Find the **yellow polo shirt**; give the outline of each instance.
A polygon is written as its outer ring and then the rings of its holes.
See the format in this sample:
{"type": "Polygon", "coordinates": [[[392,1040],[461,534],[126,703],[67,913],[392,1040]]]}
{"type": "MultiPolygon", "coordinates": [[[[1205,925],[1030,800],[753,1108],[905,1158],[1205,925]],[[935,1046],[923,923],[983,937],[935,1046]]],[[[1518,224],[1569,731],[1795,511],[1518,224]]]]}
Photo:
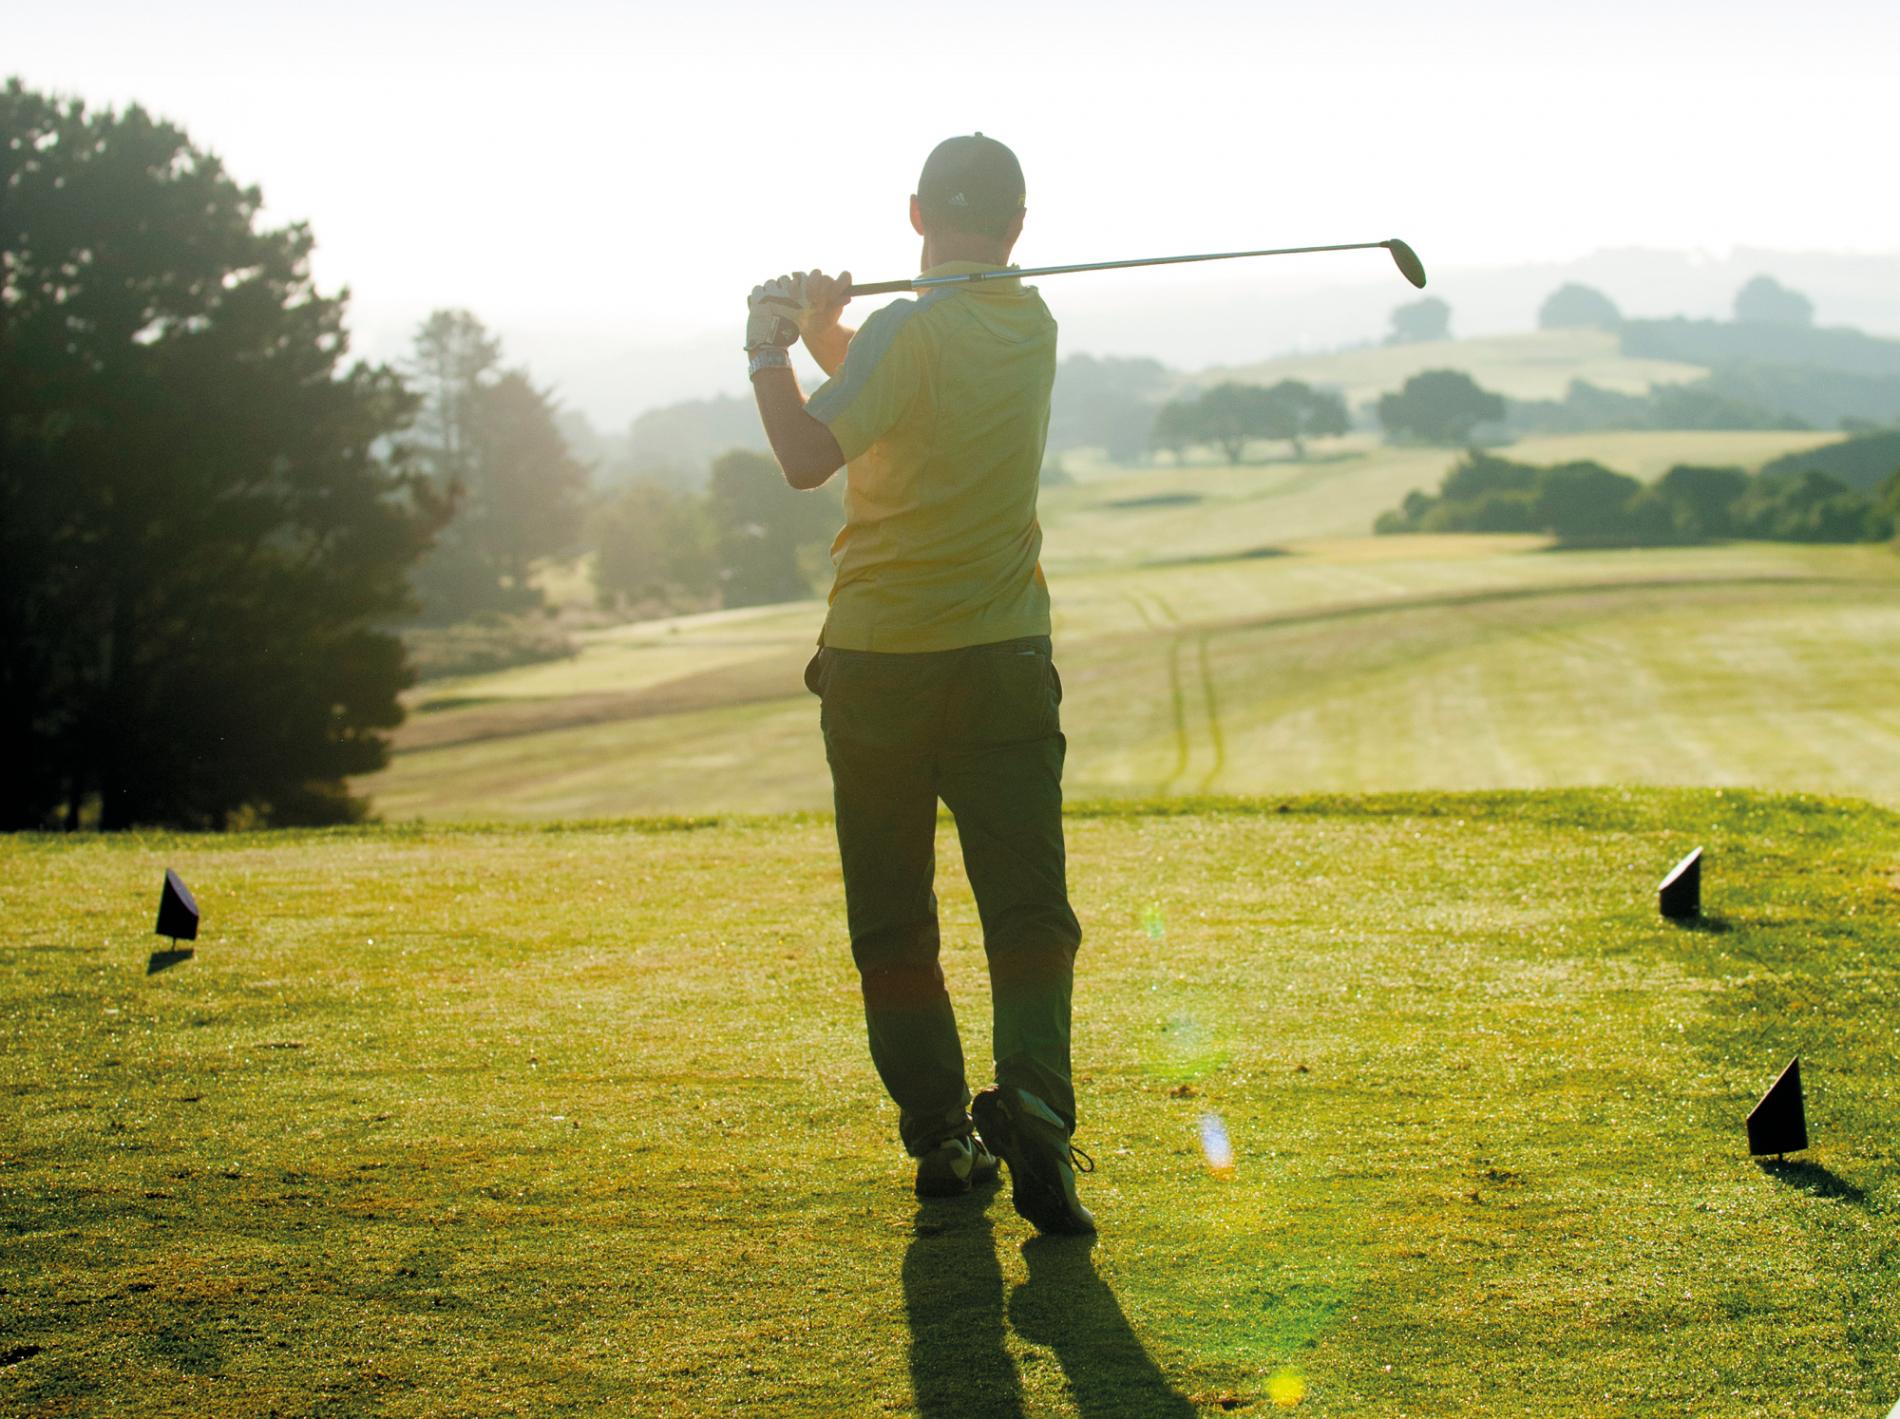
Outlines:
{"type": "MultiPolygon", "coordinates": [[[[1036,503],[1056,362],[1056,324],[1035,289],[1012,277],[934,290],[878,309],[854,336],[842,368],[810,397],[807,411],[828,426],[848,460],[844,526],[831,547],[835,573],[821,644],[846,649],[921,653],[1050,633],[1050,598],[1039,564],[1041,540],[1036,503]]],[[[926,276],[999,269],[978,263],[951,261],[924,272],[926,276]]]]}

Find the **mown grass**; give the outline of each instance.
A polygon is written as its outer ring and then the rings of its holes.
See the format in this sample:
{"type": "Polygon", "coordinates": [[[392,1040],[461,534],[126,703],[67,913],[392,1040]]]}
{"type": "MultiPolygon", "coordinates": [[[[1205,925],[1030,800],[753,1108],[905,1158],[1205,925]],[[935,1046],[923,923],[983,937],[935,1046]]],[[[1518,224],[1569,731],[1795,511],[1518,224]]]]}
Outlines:
{"type": "MultiPolygon", "coordinates": [[[[1762,787],[1900,799],[1900,559],[1884,548],[1765,545],[1552,553],[1536,538],[1388,538],[1296,544],[1286,555],[1073,574],[1056,580],[1056,640],[1078,796],[1542,787],[1600,783],[1762,787]]],[[[825,808],[830,797],[814,705],[799,678],[823,611],[809,604],[624,628],[592,638],[577,659],[436,687],[398,737],[393,767],[358,784],[389,819],[526,817],[825,808]]]]}
{"type": "MultiPolygon", "coordinates": [[[[1900,1395],[1900,1172],[1892,1126],[1892,1060],[1900,1039],[1900,815],[1863,804],[1728,792],[1598,792],[1092,804],[1071,817],[1074,890],[1088,936],[1079,964],[1077,1058],[1099,1243],[1032,1242],[1001,1196],[919,1207],[864,1054],[828,820],[821,817],[65,840],[5,842],[4,1084],[11,1115],[0,1141],[0,1408],[25,1413],[1182,1415],[1271,1408],[1276,1396],[1325,1415],[1878,1415],[1900,1395]],[[1797,1049],[1809,1080],[1813,1151],[1781,1170],[1746,1158],[1741,1116],[1797,1049]],[[167,863],[198,888],[207,928],[192,959],[147,976],[151,900],[167,863]],[[1695,842],[1707,845],[1709,922],[1686,930],[1654,915],[1655,880],[1695,842]],[[1211,1113],[1234,1142],[1232,1173],[1210,1171],[1198,1140],[1211,1113]]],[[[988,1053],[974,906],[945,841],[946,967],[974,1063],[988,1053]]]]}
{"type": "MultiPolygon", "coordinates": [[[[1262,441],[1250,446],[1248,461],[1233,466],[1210,450],[1192,450],[1184,465],[1165,454],[1148,466],[1128,467],[1071,455],[1063,460],[1075,481],[1043,491],[1044,565],[1052,576],[1126,569],[1191,558],[1214,560],[1312,539],[1356,537],[1370,533],[1379,513],[1398,506],[1413,489],[1435,491],[1465,450],[1388,445],[1364,433],[1314,442],[1305,460],[1293,460],[1285,444],[1262,441]]],[[[1590,459],[1649,482],[1677,464],[1756,468],[1775,457],[1840,440],[1837,431],[1625,431],[1524,438],[1501,451],[1513,460],[1542,465],[1590,459]]]]}

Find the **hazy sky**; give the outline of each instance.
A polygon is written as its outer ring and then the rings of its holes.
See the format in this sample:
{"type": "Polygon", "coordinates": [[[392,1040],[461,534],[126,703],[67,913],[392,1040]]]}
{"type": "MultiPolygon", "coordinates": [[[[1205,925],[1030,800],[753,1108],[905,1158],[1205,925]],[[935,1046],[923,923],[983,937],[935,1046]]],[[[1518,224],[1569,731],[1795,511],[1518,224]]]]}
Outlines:
{"type": "MultiPolygon", "coordinates": [[[[434,306],[465,305],[498,327],[584,328],[651,345],[736,329],[754,281],[795,265],[849,266],[866,280],[909,274],[917,251],[903,209],[922,156],[940,136],[979,128],[1014,145],[1028,172],[1031,218],[1018,258],[1028,264],[1272,244],[1407,237],[1436,269],[1566,259],[1606,246],[1900,250],[1900,203],[1890,182],[1900,4],[1819,0],[1803,3],[1392,4],[1120,3],[917,8],[853,3],[679,5],[328,0],[319,4],[70,0],[7,7],[0,72],[102,103],[138,102],[181,123],[243,180],[263,186],[272,217],[313,223],[321,279],[353,287],[357,325],[372,346],[434,306]]],[[[1355,279],[1361,257],[1316,258],[1311,280],[1355,279]]]]}

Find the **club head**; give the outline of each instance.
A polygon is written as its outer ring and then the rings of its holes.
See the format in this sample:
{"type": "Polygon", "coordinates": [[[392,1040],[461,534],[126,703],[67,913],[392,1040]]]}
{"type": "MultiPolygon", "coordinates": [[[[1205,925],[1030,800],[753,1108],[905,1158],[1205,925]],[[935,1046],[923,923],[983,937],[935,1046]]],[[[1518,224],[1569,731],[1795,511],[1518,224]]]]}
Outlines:
{"type": "Polygon", "coordinates": [[[1400,272],[1415,288],[1425,288],[1427,281],[1426,273],[1416,253],[1402,240],[1394,238],[1382,243],[1390,252],[1400,272]]]}

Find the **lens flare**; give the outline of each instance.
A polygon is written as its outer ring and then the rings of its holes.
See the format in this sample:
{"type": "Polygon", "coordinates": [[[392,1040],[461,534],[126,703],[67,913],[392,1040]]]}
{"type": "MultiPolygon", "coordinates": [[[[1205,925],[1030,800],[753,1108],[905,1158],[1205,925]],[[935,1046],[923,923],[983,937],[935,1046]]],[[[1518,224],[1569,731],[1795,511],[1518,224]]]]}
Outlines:
{"type": "Polygon", "coordinates": [[[1291,1369],[1282,1369],[1269,1379],[1267,1389],[1269,1399],[1276,1407],[1294,1407],[1303,1401],[1306,1391],[1305,1381],[1299,1373],[1291,1369]]]}
{"type": "Polygon", "coordinates": [[[1148,936],[1153,940],[1161,940],[1165,934],[1165,924],[1159,903],[1151,903],[1143,913],[1142,924],[1148,936]]]}
{"type": "Polygon", "coordinates": [[[1216,1177],[1230,1177],[1234,1170],[1234,1154],[1225,1124],[1218,1114],[1211,1111],[1202,1115],[1200,1122],[1200,1140],[1207,1166],[1216,1177]]]}

